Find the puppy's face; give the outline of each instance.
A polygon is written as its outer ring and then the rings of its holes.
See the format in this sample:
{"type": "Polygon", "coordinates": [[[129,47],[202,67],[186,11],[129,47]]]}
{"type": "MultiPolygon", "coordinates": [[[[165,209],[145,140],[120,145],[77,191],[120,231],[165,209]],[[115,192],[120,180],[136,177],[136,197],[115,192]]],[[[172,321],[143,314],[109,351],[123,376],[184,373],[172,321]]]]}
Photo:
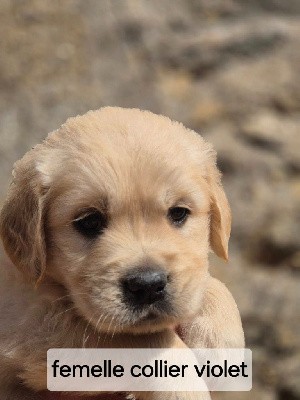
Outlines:
{"type": "Polygon", "coordinates": [[[103,139],[85,152],[89,160],[80,157],[73,163],[71,154],[64,164],[64,171],[59,171],[54,184],[56,194],[49,198],[48,226],[49,272],[66,286],[81,313],[101,329],[115,329],[116,325],[125,329],[159,328],[163,325],[171,324],[198,311],[207,271],[209,220],[209,194],[205,184],[193,169],[178,162],[172,162],[172,156],[180,158],[164,147],[154,147],[149,143],[141,143],[138,151],[128,145],[127,139],[117,136],[106,147],[105,157],[98,153],[103,144],[103,139]]]}
{"type": "Polygon", "coordinates": [[[50,277],[66,288],[78,312],[100,331],[116,331],[147,332],[175,325],[199,312],[207,275],[209,244],[220,256],[227,257],[227,243],[230,227],[230,215],[225,196],[219,183],[212,150],[199,136],[166,118],[137,110],[103,109],[71,120],[50,136],[45,143],[33,150],[16,169],[15,187],[2,211],[1,226],[3,241],[15,264],[32,277],[41,275],[50,277]],[[18,239],[11,234],[13,226],[24,231],[23,243],[30,239],[28,229],[31,229],[31,250],[27,244],[27,259],[21,243],[10,244],[18,239]],[[17,217],[8,205],[20,195],[23,181],[23,201],[28,205],[16,211],[24,222],[17,222],[17,217]],[[27,180],[25,193],[23,180],[27,180]]]}

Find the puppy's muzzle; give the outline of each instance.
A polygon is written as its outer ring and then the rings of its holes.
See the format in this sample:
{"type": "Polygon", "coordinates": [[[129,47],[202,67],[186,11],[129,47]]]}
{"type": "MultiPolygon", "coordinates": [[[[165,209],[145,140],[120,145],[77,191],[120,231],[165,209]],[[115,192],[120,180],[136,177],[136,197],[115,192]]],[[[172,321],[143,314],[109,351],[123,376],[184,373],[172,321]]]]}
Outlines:
{"type": "Polygon", "coordinates": [[[140,306],[149,305],[165,299],[166,293],[166,289],[168,278],[166,272],[161,269],[157,268],[149,267],[137,267],[128,272],[127,274],[123,279],[122,283],[123,287],[123,291],[126,301],[130,303],[135,306],[140,306]]]}

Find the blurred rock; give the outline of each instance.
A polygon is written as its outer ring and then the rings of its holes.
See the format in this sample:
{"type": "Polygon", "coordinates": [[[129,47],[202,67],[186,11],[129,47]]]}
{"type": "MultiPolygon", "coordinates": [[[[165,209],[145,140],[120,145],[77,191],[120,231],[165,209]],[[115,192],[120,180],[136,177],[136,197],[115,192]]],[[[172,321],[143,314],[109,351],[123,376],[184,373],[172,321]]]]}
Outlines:
{"type": "MultiPolygon", "coordinates": [[[[291,117],[283,117],[273,112],[268,111],[266,112],[261,112],[249,118],[244,124],[242,128],[242,134],[244,134],[251,144],[267,148],[270,147],[277,148],[288,142],[291,142],[295,144],[299,137],[300,121],[296,120],[297,121],[292,120],[291,117]]],[[[300,145],[300,139],[298,144],[300,145]]]]}
{"type": "Polygon", "coordinates": [[[300,5],[298,0],[288,0],[284,2],[279,1],[275,0],[252,0],[251,2],[251,6],[247,0],[238,0],[238,3],[242,4],[251,9],[263,10],[268,11],[272,13],[285,13],[294,15],[296,12],[296,14],[300,14],[300,5]]]}
{"type": "Polygon", "coordinates": [[[300,154],[299,150],[300,146],[300,117],[292,117],[288,115],[283,116],[272,111],[263,111],[252,116],[247,120],[244,123],[241,129],[241,132],[251,145],[271,150],[280,154],[286,165],[290,170],[290,172],[299,173],[300,169],[300,154]]]}
{"type": "Polygon", "coordinates": [[[289,262],[290,266],[299,272],[300,270],[300,251],[296,251],[292,257],[290,258],[289,262]]]}
{"type": "MultiPolygon", "coordinates": [[[[271,51],[274,46],[281,45],[289,31],[276,20],[271,19],[264,20],[263,26],[260,19],[250,19],[245,21],[219,23],[218,25],[204,25],[203,28],[195,31],[193,36],[187,33],[174,37],[175,46],[168,46],[168,37],[165,38],[165,43],[160,43],[156,51],[159,62],[172,69],[183,69],[188,71],[196,78],[201,78],[209,73],[211,73],[217,68],[224,67],[224,64],[236,58],[254,57],[262,53],[271,51]]],[[[197,29],[197,25],[191,29],[197,29]]]]}
{"type": "Polygon", "coordinates": [[[299,378],[300,374],[300,362],[299,357],[295,356],[290,359],[286,360],[282,362],[279,368],[281,374],[281,378],[278,384],[278,394],[279,392],[278,400],[300,400],[300,382],[299,378]]]}
{"type": "MultiPolygon", "coordinates": [[[[254,254],[257,260],[269,264],[276,265],[284,263],[291,264],[292,259],[294,268],[297,263],[297,258],[296,256],[300,247],[300,237],[298,233],[300,221],[300,217],[293,215],[287,216],[283,215],[271,220],[269,226],[260,234],[258,248],[254,254]]],[[[299,214],[300,216],[300,209],[299,214]]]]}

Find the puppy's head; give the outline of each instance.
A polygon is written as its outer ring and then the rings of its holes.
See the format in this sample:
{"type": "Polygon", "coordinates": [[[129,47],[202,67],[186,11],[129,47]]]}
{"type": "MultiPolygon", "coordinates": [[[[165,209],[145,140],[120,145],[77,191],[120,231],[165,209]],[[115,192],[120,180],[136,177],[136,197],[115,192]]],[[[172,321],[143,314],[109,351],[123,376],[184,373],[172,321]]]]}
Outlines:
{"type": "Polygon", "coordinates": [[[221,257],[226,259],[230,225],[230,210],[220,182],[220,176],[216,167],[214,151],[198,134],[167,118],[136,109],[104,108],[69,120],[42,143],[26,154],[22,160],[16,163],[13,182],[1,213],[0,227],[2,239],[7,252],[16,266],[32,281],[52,279],[66,288],[78,312],[99,330],[147,331],[166,328],[194,315],[199,311],[207,275],[209,246],[221,257]]]}

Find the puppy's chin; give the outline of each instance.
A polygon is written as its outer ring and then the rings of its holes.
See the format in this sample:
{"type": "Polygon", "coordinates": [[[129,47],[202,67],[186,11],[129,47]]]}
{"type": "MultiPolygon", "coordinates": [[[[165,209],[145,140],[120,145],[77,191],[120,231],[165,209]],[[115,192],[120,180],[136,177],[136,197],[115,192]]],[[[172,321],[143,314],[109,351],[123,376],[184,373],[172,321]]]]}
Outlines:
{"type": "MultiPolygon", "coordinates": [[[[124,333],[137,334],[143,333],[142,334],[162,331],[166,329],[174,329],[179,323],[180,319],[170,307],[166,307],[168,310],[157,308],[151,305],[151,306],[138,310],[131,309],[124,313],[120,313],[120,315],[114,314],[106,319],[103,323],[92,320],[91,322],[94,326],[96,331],[105,335],[108,334],[124,333]]],[[[88,320],[89,319],[86,315],[84,319],[88,320]]]]}
{"type": "Polygon", "coordinates": [[[161,331],[167,329],[174,328],[178,324],[178,320],[171,312],[167,313],[164,313],[153,308],[149,308],[148,310],[144,310],[138,317],[136,315],[132,322],[124,326],[123,330],[124,332],[139,333],[149,333],[161,331]]]}
{"type": "Polygon", "coordinates": [[[102,328],[104,333],[122,333],[137,334],[141,334],[159,332],[168,329],[174,329],[180,323],[173,317],[164,317],[155,315],[155,314],[150,313],[148,315],[130,324],[131,323],[120,325],[115,325],[111,324],[111,326],[102,328]]]}

